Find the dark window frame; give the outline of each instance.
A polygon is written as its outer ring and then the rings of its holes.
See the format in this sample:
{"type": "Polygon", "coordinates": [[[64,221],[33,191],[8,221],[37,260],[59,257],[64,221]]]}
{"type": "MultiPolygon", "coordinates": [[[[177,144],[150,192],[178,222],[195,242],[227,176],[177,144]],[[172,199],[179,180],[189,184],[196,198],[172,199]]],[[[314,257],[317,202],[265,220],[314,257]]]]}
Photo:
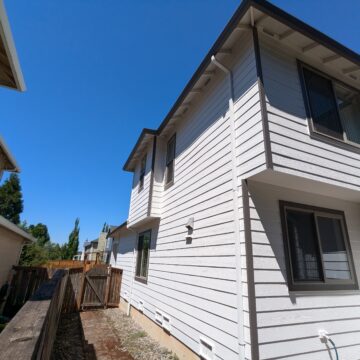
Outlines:
{"type": "MultiPolygon", "coordinates": [[[[344,211],[330,209],[308,205],[279,200],[282,231],[286,264],[287,280],[289,291],[319,291],[342,290],[359,290],[358,283],[348,231],[345,215],[344,211]],[[350,280],[344,280],[326,279],[325,275],[323,281],[294,281],[290,244],[288,233],[286,210],[289,209],[299,211],[313,213],[315,217],[321,215],[325,217],[341,219],[342,231],[349,267],[351,278],[350,280]]],[[[320,251],[320,261],[322,268],[322,272],[324,269],[323,254],[321,248],[320,239],[317,232],[317,240],[320,251]]]]}
{"type": "MultiPolygon", "coordinates": [[[[147,284],[148,273],[149,263],[150,253],[152,237],[152,233],[151,229],[148,229],[138,234],[137,243],[137,252],[136,256],[135,273],[135,277],[134,275],[135,280],[142,283],[147,284]],[[149,243],[148,254],[147,263],[146,276],[141,276],[141,267],[140,269],[140,273],[138,276],[137,268],[138,270],[139,254],[139,249],[140,241],[139,243],[140,236],[142,236],[147,233],[149,233],[150,240],[149,243]]],[[[140,259],[140,262],[142,262],[142,256],[140,259]]]]}
{"type": "MultiPolygon", "coordinates": [[[[315,128],[312,115],[308,93],[303,70],[304,68],[330,81],[331,82],[332,90],[335,96],[334,82],[343,87],[347,88],[351,90],[360,94],[360,90],[356,88],[333,76],[327,74],[320,70],[297,59],[298,70],[302,92],[304,102],[305,106],[306,115],[308,122],[310,132],[310,136],[315,139],[320,140],[339,147],[345,149],[360,153],[360,144],[352,141],[348,140],[339,112],[339,108],[337,103],[337,112],[339,117],[340,123],[343,129],[343,139],[338,138],[317,130],[315,128]]],[[[360,114],[359,117],[360,120],[360,114]]]]}
{"type": "Polygon", "coordinates": [[[147,155],[146,153],[141,159],[140,165],[139,182],[139,187],[138,192],[140,192],[142,191],[144,187],[144,183],[146,171],[147,155]]]}
{"type": "Polygon", "coordinates": [[[175,168],[176,148],[176,132],[175,134],[171,136],[167,142],[166,152],[165,167],[165,187],[164,185],[165,190],[172,186],[174,183],[175,168]],[[169,155],[169,144],[173,141],[174,143],[173,158],[170,160],[168,159],[169,155]],[[171,162],[172,164],[172,177],[170,181],[168,181],[168,174],[170,167],[171,162]]]}

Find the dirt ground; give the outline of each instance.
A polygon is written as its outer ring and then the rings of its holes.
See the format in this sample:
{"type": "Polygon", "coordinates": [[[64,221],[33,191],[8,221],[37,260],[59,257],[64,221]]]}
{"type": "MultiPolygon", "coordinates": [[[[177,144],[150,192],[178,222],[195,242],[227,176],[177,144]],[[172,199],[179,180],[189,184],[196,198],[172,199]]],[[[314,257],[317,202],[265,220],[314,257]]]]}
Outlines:
{"type": "Polygon", "coordinates": [[[52,357],[53,360],[68,360],[72,359],[87,360],[154,360],[177,360],[176,356],[166,349],[162,347],[148,336],[148,334],[144,331],[119,309],[113,309],[86,311],[85,312],[63,315],[60,321],[57,334],[54,345],[52,357]]]}

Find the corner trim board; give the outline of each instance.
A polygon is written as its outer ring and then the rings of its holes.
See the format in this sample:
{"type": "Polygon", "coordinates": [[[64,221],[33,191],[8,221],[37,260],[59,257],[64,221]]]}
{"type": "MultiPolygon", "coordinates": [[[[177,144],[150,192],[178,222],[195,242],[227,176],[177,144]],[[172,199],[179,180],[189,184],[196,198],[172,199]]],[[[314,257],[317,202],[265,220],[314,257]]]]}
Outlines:
{"type": "Polygon", "coordinates": [[[264,85],[261,58],[260,50],[257,27],[253,27],[253,38],[255,58],[256,63],[257,79],[259,91],[260,104],[261,110],[263,129],[264,145],[265,151],[266,167],[269,169],[273,169],[273,165],[271,148],[269,128],[267,107],[266,106],[266,102],[264,85]]]}
{"type": "Polygon", "coordinates": [[[250,325],[251,347],[251,360],[260,360],[259,353],[258,332],[257,321],[256,298],[255,290],[254,275],[253,256],[252,243],[251,226],[250,213],[249,196],[248,189],[247,180],[242,180],[243,215],[244,221],[245,248],[246,254],[247,277],[248,291],[249,320],[250,325]]]}
{"type": "Polygon", "coordinates": [[[152,202],[153,190],[154,182],[155,162],[156,153],[157,145],[157,136],[155,135],[154,134],[153,143],[152,161],[151,166],[151,177],[150,181],[149,198],[147,214],[148,218],[151,214],[152,202]]]}

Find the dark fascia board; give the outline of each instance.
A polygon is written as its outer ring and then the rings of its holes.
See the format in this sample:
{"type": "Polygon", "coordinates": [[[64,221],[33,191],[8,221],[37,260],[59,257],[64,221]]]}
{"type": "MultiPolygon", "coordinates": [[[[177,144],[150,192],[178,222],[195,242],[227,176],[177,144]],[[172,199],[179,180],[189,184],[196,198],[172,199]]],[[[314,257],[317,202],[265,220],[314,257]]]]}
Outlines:
{"type": "MultiPolygon", "coordinates": [[[[251,6],[293,29],[337,53],[355,64],[360,65],[360,55],[319,31],[286,12],[276,6],[265,0],[244,0],[237,9],[214,44],[201,63],[188,83],[183,90],[173,106],[160,125],[157,131],[151,130],[153,135],[159,135],[163,130],[171,119],[190,91],[199,79],[202,74],[211,62],[211,56],[216,54],[221,48],[242,18],[251,6]]],[[[138,141],[135,146],[123,168],[126,171],[131,171],[127,167],[138,146],[141,142],[144,132],[149,129],[144,129],[141,134],[138,141]]]]}
{"type": "Polygon", "coordinates": [[[123,228],[127,228],[127,226],[128,222],[126,221],[124,222],[120,225],[118,226],[110,232],[108,233],[107,238],[112,237],[112,233],[113,234],[117,231],[122,229],[123,228]]]}
{"type": "Polygon", "coordinates": [[[141,143],[146,135],[152,135],[156,136],[158,133],[158,131],[156,130],[144,128],[141,133],[135,145],[130,154],[123,167],[123,170],[131,172],[132,171],[129,167],[130,161],[131,163],[132,158],[136,152],[141,143]]]}
{"type": "Polygon", "coordinates": [[[354,51],[346,47],[340,43],[321,32],[290,14],[272,4],[267,1],[261,0],[250,0],[252,6],[258,10],[279,21],[283,23],[294,30],[297,31],[326,47],[357,65],[360,65],[360,55],[354,51]]]}

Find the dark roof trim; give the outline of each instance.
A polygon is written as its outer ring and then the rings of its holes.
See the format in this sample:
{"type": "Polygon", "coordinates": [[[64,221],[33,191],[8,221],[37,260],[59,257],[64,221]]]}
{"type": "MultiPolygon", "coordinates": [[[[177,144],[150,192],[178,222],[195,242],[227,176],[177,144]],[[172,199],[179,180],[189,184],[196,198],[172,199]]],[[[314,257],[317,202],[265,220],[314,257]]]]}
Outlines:
{"type": "Polygon", "coordinates": [[[221,48],[227,39],[236,27],[238,23],[247,12],[251,6],[258,10],[283,23],[294,30],[299,32],[324,46],[329,48],[355,64],[360,65],[360,55],[319,31],[267,1],[265,0],[244,0],[237,9],[214,44],[201,63],[188,83],[183,90],[173,106],[160,125],[157,131],[146,129],[143,130],[123,169],[126,170],[129,163],[137,148],[142,140],[143,136],[149,131],[154,135],[158,135],[162,132],[190,91],[199,79],[202,74],[211,62],[211,56],[217,53],[221,48]]]}
{"type": "Polygon", "coordinates": [[[137,141],[130,154],[123,167],[123,170],[126,171],[130,171],[128,167],[131,160],[138,148],[141,143],[146,135],[157,135],[158,133],[158,131],[151,129],[144,128],[141,133],[137,141]]]}
{"type": "Polygon", "coordinates": [[[279,21],[283,23],[294,30],[299,32],[324,46],[329,48],[350,61],[356,63],[354,64],[360,65],[360,55],[354,51],[346,47],[340,43],[321,32],[309,25],[300,20],[292,15],[273,5],[267,1],[261,0],[250,0],[253,6],[257,9],[279,21]]]}
{"type": "Polygon", "coordinates": [[[122,229],[123,228],[127,228],[127,226],[128,222],[126,221],[124,222],[120,225],[118,226],[114,229],[108,233],[107,238],[111,237],[111,235],[112,235],[117,231],[122,229]]]}

